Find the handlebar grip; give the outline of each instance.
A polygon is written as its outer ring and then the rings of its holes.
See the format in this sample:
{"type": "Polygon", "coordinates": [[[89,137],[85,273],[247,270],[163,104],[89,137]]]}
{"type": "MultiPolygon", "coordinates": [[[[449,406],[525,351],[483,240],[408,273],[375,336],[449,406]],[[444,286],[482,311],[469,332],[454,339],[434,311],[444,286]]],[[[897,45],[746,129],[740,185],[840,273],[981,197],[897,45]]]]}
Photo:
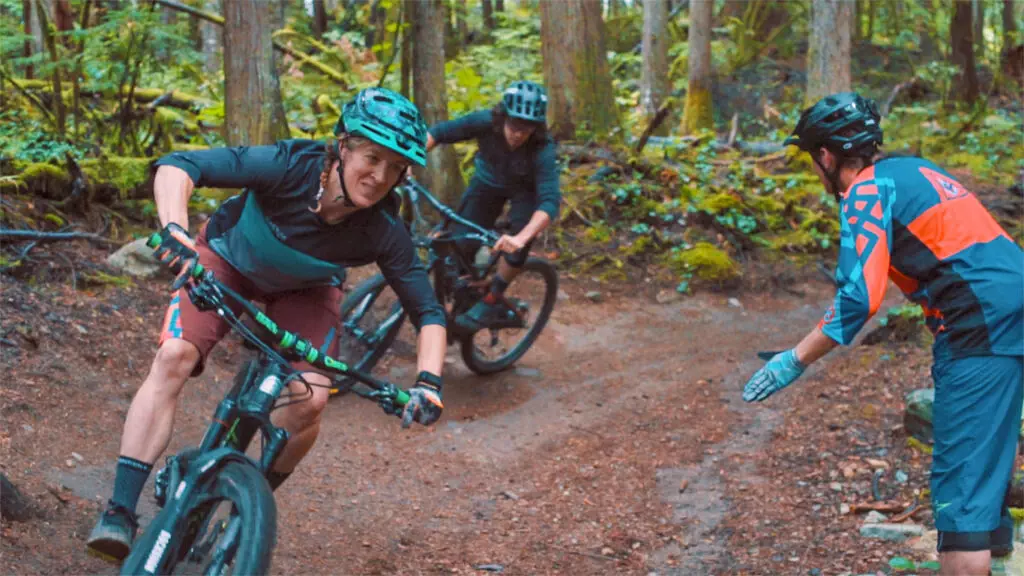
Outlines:
{"type": "Polygon", "coordinates": [[[397,393],[395,399],[396,404],[404,407],[410,400],[409,394],[405,391],[400,389],[397,393]]]}
{"type": "MultiPolygon", "coordinates": [[[[154,233],[147,239],[146,246],[155,250],[161,245],[162,241],[159,233],[154,233]]],[[[205,271],[205,268],[197,262],[192,270],[191,277],[199,279],[205,271]]]]}

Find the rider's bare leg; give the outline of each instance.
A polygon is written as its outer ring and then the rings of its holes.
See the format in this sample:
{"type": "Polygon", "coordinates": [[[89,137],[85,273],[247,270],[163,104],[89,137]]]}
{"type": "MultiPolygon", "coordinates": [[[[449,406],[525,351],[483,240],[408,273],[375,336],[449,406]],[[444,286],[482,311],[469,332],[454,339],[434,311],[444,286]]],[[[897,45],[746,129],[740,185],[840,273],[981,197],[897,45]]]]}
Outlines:
{"type": "Polygon", "coordinates": [[[167,339],[160,347],[153,361],[149,373],[133,399],[127,414],[120,445],[120,455],[153,464],[167,448],[172,434],[177,401],[184,384],[200,359],[200,355],[196,346],[182,339],[167,339]]]}
{"type": "MultiPolygon", "coordinates": [[[[290,382],[289,391],[299,397],[307,396],[307,399],[273,412],[272,419],[275,425],[282,427],[289,432],[289,440],[275,462],[274,472],[284,475],[291,473],[301,460],[313,447],[320,429],[321,415],[327,403],[329,396],[328,388],[313,385],[311,398],[303,385],[298,379],[290,382]]],[[[329,385],[331,381],[326,377],[316,373],[304,373],[303,377],[312,384],[329,385]]]]}

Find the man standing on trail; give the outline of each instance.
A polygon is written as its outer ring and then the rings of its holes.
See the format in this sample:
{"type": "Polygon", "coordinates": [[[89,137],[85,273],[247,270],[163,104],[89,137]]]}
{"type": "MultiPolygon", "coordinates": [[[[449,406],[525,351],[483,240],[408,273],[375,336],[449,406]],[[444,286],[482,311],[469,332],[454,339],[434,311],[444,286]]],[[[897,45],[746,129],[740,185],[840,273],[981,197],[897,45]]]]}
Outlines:
{"type": "Polygon", "coordinates": [[[934,163],[915,157],[880,158],[879,149],[883,139],[876,103],[851,92],[828,96],[804,111],[787,143],[811,154],[815,173],[840,204],[841,240],[834,301],[816,328],[794,348],[776,355],[747,382],[743,395],[746,402],[761,401],[795,381],[808,366],[840,344],[847,345],[881,305],[889,278],[913,301],[921,305],[929,328],[935,335],[932,374],[935,387],[933,456],[931,489],[942,575],[988,575],[991,554],[1004,555],[1012,551],[1012,523],[1003,500],[1011,478],[1021,420],[1024,361],[1024,254],[970,191],[934,163]]]}

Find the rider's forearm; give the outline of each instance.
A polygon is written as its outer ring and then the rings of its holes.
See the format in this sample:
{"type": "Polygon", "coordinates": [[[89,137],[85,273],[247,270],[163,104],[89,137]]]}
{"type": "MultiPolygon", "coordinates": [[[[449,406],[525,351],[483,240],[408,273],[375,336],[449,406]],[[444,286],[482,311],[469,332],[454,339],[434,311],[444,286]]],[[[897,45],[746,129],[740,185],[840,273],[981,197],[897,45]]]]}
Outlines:
{"type": "Polygon", "coordinates": [[[820,329],[816,327],[796,346],[795,352],[798,361],[805,366],[809,366],[838,346],[839,344],[824,334],[820,329]]]}
{"type": "Polygon", "coordinates": [[[161,226],[165,226],[172,222],[188,231],[188,201],[194,189],[194,183],[185,171],[174,166],[165,165],[158,167],[154,180],[154,195],[161,226]]]}
{"type": "Polygon", "coordinates": [[[550,225],[551,219],[546,212],[538,210],[534,212],[529,222],[518,235],[526,241],[531,240],[536,237],[550,225]]]}
{"type": "Polygon", "coordinates": [[[431,324],[421,327],[418,339],[418,370],[441,376],[442,374],[447,345],[447,337],[445,327],[435,324],[431,324]]]}

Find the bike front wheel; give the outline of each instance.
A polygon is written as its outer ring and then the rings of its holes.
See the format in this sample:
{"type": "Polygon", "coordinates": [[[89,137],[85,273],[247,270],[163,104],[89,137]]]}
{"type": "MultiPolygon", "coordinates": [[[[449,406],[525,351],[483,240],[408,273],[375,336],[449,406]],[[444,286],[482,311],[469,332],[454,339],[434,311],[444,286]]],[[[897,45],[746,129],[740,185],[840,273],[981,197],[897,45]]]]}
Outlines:
{"type": "Polygon", "coordinates": [[[537,258],[529,258],[518,275],[505,291],[505,297],[515,315],[515,320],[508,325],[480,330],[470,335],[463,336],[460,347],[463,360],[469,369],[478,374],[492,374],[508,368],[523,356],[537,339],[551,315],[557,298],[558,284],[558,273],[548,261],[537,258]]]}
{"type": "Polygon", "coordinates": [[[169,502],[142,534],[122,566],[121,574],[195,574],[212,575],[231,574],[244,575],[268,573],[276,540],[276,505],[267,481],[254,466],[237,462],[228,462],[211,477],[208,482],[193,493],[189,505],[182,516],[175,515],[175,507],[169,502]]]}

